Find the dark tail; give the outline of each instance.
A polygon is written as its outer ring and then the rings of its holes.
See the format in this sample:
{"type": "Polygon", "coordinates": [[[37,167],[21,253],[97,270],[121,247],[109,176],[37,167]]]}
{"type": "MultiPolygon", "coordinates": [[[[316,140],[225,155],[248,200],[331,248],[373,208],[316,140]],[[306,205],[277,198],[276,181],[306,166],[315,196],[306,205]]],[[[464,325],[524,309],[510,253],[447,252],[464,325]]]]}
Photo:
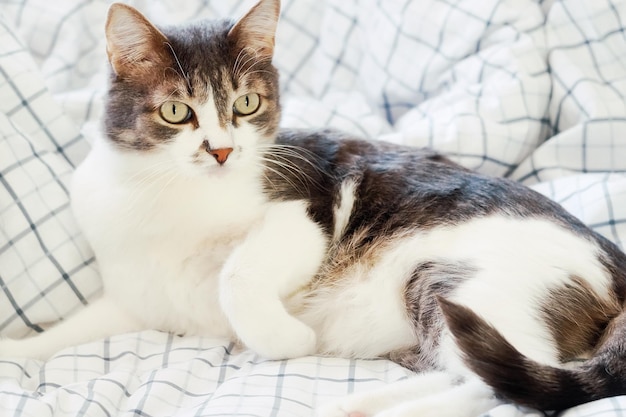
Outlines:
{"type": "Polygon", "coordinates": [[[451,331],[460,349],[463,353],[466,365],[501,396],[518,404],[545,411],[552,410],[562,410],[584,403],[607,397],[626,394],[626,313],[622,313],[609,324],[601,345],[593,357],[574,369],[562,369],[540,364],[523,355],[514,347],[492,326],[468,308],[440,298],[439,303],[451,331]]]}

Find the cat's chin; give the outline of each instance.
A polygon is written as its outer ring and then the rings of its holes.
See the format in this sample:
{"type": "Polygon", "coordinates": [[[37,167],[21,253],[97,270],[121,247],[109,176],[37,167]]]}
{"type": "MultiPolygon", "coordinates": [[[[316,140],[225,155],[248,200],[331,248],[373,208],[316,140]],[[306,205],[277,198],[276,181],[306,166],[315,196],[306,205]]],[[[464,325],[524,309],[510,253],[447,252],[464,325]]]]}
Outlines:
{"type": "Polygon", "coordinates": [[[232,175],[237,170],[233,167],[224,165],[222,166],[216,166],[208,167],[205,171],[205,175],[211,178],[224,178],[232,175]]]}
{"type": "Polygon", "coordinates": [[[235,164],[231,164],[227,163],[223,165],[213,165],[198,167],[194,167],[195,169],[193,171],[192,176],[196,177],[209,178],[221,179],[226,178],[235,174],[238,170],[235,164]]]}

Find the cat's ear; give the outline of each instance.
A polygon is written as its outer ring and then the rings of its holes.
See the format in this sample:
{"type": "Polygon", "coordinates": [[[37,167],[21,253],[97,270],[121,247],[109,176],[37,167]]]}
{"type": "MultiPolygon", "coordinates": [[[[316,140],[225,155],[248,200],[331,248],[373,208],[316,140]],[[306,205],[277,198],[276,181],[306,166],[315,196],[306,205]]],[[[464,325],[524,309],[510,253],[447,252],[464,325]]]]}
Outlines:
{"type": "Polygon", "coordinates": [[[171,65],[171,55],[167,48],[168,42],[167,38],[138,11],[132,7],[119,3],[115,3],[110,6],[105,27],[108,57],[114,71],[117,76],[134,78],[146,76],[156,68],[171,65]]]}
{"type": "Polygon", "coordinates": [[[235,24],[229,32],[228,37],[237,44],[238,49],[248,49],[253,50],[257,57],[271,60],[273,55],[275,40],[275,34],[280,12],[280,0],[260,0],[254,7],[235,24]]]}

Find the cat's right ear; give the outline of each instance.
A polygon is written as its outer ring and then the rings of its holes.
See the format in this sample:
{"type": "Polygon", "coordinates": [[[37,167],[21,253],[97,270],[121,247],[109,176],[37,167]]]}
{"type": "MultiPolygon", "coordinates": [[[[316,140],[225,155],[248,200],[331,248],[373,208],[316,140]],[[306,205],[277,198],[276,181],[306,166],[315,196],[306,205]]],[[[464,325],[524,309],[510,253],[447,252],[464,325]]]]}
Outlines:
{"type": "Polygon", "coordinates": [[[107,53],[114,72],[120,78],[142,78],[152,73],[156,68],[171,65],[171,55],[167,48],[168,40],[164,35],[137,10],[127,5],[119,3],[115,3],[110,6],[105,27],[107,46],[107,53]]]}
{"type": "Polygon", "coordinates": [[[251,49],[258,58],[272,60],[275,43],[275,34],[280,12],[280,0],[259,0],[257,4],[232,27],[227,36],[237,45],[237,49],[251,49]]]}

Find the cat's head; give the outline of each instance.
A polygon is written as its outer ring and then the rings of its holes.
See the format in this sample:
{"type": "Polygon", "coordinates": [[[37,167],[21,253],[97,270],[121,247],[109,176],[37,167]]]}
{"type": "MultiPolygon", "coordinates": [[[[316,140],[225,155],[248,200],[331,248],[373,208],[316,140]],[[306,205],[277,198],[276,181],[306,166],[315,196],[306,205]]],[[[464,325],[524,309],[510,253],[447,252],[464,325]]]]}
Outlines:
{"type": "Polygon", "coordinates": [[[272,64],[275,32],[280,8],[280,0],[261,0],[238,22],[220,21],[196,23],[183,27],[157,28],[135,9],[124,4],[114,4],[110,7],[106,27],[107,50],[112,72],[105,119],[106,132],[111,141],[124,152],[137,152],[147,155],[157,155],[187,175],[205,175],[213,171],[220,171],[253,158],[259,146],[272,142],[278,128],[280,114],[277,70],[272,64]]]}

